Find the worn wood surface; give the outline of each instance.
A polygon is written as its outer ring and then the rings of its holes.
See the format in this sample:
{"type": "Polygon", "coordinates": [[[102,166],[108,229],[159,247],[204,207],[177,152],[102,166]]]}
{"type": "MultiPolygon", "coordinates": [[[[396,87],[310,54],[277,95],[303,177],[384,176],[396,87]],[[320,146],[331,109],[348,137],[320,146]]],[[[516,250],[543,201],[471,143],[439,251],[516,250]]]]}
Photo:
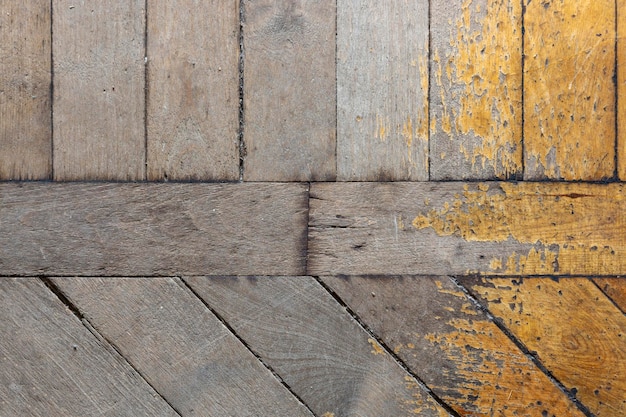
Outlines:
{"type": "Polygon", "coordinates": [[[497,410],[503,415],[518,416],[544,415],[555,416],[583,416],[576,406],[486,315],[473,304],[471,299],[448,277],[380,277],[323,277],[323,281],[411,368],[435,393],[461,416],[487,416],[497,410]]]}
{"type": "Polygon", "coordinates": [[[522,6],[520,0],[453,0],[432,2],[431,40],[432,48],[430,109],[431,137],[431,178],[435,180],[464,179],[504,179],[522,177],[522,167],[522,6]]]}
{"type": "Polygon", "coordinates": [[[391,357],[312,277],[209,278],[193,277],[185,279],[205,301],[215,309],[262,359],[271,366],[316,415],[333,416],[406,416],[410,415],[431,416],[443,416],[448,415],[391,357]]]}
{"type": "Polygon", "coordinates": [[[334,180],[336,176],[336,72],[335,67],[336,8],[334,0],[245,0],[244,4],[244,115],[245,119],[244,136],[247,153],[245,160],[244,179],[252,181],[315,181],[334,180]]]}
{"type": "Polygon", "coordinates": [[[617,29],[617,83],[616,87],[617,91],[617,132],[618,138],[617,142],[618,170],[618,178],[623,181],[626,181],[626,0],[617,0],[616,7],[617,29]]]}
{"type": "Polygon", "coordinates": [[[397,0],[387,1],[382,3],[374,0],[359,2],[340,0],[337,4],[338,31],[337,36],[337,159],[338,180],[353,181],[428,180],[428,1],[423,0],[408,2],[397,0]]]}
{"type": "Polygon", "coordinates": [[[54,180],[140,180],[145,178],[145,139],[144,101],[145,76],[144,63],[145,19],[144,0],[135,0],[120,2],[113,0],[99,1],[91,0],[79,2],[64,0],[53,0],[54,110],[53,114],[54,180]]]}
{"type": "Polygon", "coordinates": [[[100,416],[104,415],[127,416],[151,415],[156,416],[174,416],[178,415],[168,405],[117,352],[89,331],[43,284],[39,279],[21,279],[1,278],[0,283],[0,335],[0,414],[8,416],[58,415],[63,416],[100,416]]]}
{"type": "Polygon", "coordinates": [[[92,278],[60,278],[53,281],[80,311],[84,316],[181,415],[216,416],[231,415],[236,410],[238,416],[280,415],[285,416],[313,416],[254,356],[184,285],[179,279],[163,278],[128,278],[114,279],[92,278]]]}
{"type": "Polygon", "coordinates": [[[50,28],[51,22],[50,1],[38,0],[25,3],[9,2],[0,8],[0,180],[33,179],[48,179],[51,175],[51,149],[51,33],[50,28]]]}
{"type": "Polygon", "coordinates": [[[524,119],[525,179],[600,180],[613,177],[615,168],[615,35],[615,0],[586,0],[570,2],[527,1],[524,22],[525,26],[524,51],[526,57],[524,69],[524,119]]]}
{"type": "Polygon", "coordinates": [[[0,268],[5,274],[18,275],[140,276],[190,274],[254,274],[303,273],[305,266],[307,207],[307,184],[88,184],[75,183],[67,184],[7,183],[0,186],[0,268]]]}
{"type": "Polygon", "coordinates": [[[617,416],[626,414],[626,374],[625,370],[626,356],[626,318],[592,282],[585,278],[556,280],[544,279],[491,279],[470,278],[461,280],[484,304],[530,351],[535,352],[544,365],[597,416],[617,416]],[[549,319],[560,316],[561,320],[549,319]]]}
{"type": "Polygon", "coordinates": [[[147,135],[147,175],[149,180],[235,180],[239,178],[239,146],[238,142],[239,82],[238,64],[239,54],[239,15],[238,4],[236,0],[222,1],[216,0],[201,2],[190,0],[178,1],[175,6],[161,1],[149,0],[148,5],[148,39],[147,52],[148,58],[147,135]]]}
{"type": "Polygon", "coordinates": [[[594,278],[593,280],[596,285],[620,308],[622,312],[626,313],[626,279],[622,278],[594,278]]]}
{"type": "Polygon", "coordinates": [[[624,188],[622,184],[517,183],[405,183],[401,184],[357,183],[344,184],[320,183],[311,185],[308,273],[312,275],[363,274],[430,274],[435,275],[475,273],[509,275],[622,275],[626,270],[626,241],[622,230],[626,229],[624,210],[624,188]]]}

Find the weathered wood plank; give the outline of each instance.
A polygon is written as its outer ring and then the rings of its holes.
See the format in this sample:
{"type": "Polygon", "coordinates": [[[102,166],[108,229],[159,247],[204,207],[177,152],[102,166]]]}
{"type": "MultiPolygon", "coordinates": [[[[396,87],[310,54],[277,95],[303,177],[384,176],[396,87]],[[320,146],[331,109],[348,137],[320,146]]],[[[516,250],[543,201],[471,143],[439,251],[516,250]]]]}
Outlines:
{"type": "Polygon", "coordinates": [[[432,2],[431,40],[432,44],[432,64],[430,76],[431,87],[431,178],[436,180],[463,179],[504,179],[522,177],[522,6],[520,0],[452,0],[432,2]]]}
{"type": "Polygon", "coordinates": [[[247,150],[243,179],[251,181],[311,181],[334,180],[336,176],[336,65],[335,61],[336,37],[336,8],[334,0],[244,0],[245,21],[244,30],[245,59],[244,72],[244,104],[245,120],[244,137],[247,150]]]}
{"type": "Polygon", "coordinates": [[[445,402],[461,416],[477,415],[486,416],[498,411],[506,415],[583,416],[574,403],[480,310],[472,302],[448,277],[421,277],[375,277],[371,279],[360,277],[323,277],[323,281],[390,347],[445,402]]]}
{"type": "Polygon", "coordinates": [[[51,175],[52,162],[51,157],[52,146],[51,119],[51,19],[50,2],[46,0],[23,2],[3,2],[0,13],[0,180],[31,179],[48,179],[51,175]]]}
{"type": "Polygon", "coordinates": [[[620,180],[626,181],[626,0],[617,0],[616,12],[617,24],[617,95],[617,117],[618,153],[618,175],[620,180]]]}
{"type": "Polygon", "coordinates": [[[0,186],[0,270],[10,275],[138,276],[192,274],[268,275],[287,272],[302,273],[305,268],[307,209],[307,184],[151,184],[6,183],[0,186]]]}
{"type": "Polygon", "coordinates": [[[147,175],[149,180],[235,180],[239,178],[239,147],[238,143],[239,81],[238,67],[239,47],[239,19],[238,2],[234,0],[224,1],[216,0],[200,2],[190,0],[178,1],[175,6],[167,2],[149,0],[148,5],[148,41],[147,154],[147,175]]]}
{"type": "Polygon", "coordinates": [[[614,80],[615,58],[615,0],[584,0],[572,2],[526,1],[525,25],[524,112],[525,179],[600,180],[613,177],[615,168],[615,84],[614,80]]]}
{"type": "Polygon", "coordinates": [[[483,279],[475,278],[462,281],[521,342],[534,352],[551,373],[569,389],[597,416],[614,416],[626,414],[626,367],[626,316],[620,312],[592,282],[586,278],[553,280],[545,279],[483,279]]]}
{"type": "Polygon", "coordinates": [[[164,278],[104,278],[60,278],[53,281],[99,332],[113,344],[116,348],[181,415],[238,416],[278,415],[287,416],[313,416],[272,374],[178,279],[164,278]]]}
{"type": "Polygon", "coordinates": [[[626,314],[626,279],[622,278],[594,278],[593,280],[604,293],[626,314]]]}
{"type": "Polygon", "coordinates": [[[428,180],[428,1],[422,0],[409,2],[397,0],[387,1],[382,3],[374,0],[359,2],[340,0],[337,4],[337,71],[337,153],[338,179],[350,181],[395,180],[428,180]]]}
{"type": "Polygon", "coordinates": [[[194,277],[185,279],[204,300],[216,310],[263,360],[271,366],[316,415],[333,416],[403,416],[407,415],[434,416],[448,415],[384,350],[312,277],[216,278],[194,277]]]}
{"type": "Polygon", "coordinates": [[[145,102],[144,98],[145,78],[144,62],[145,20],[144,0],[135,0],[120,2],[115,0],[74,2],[66,0],[53,0],[54,106],[53,118],[54,168],[54,179],[59,180],[140,180],[145,178],[145,126],[144,122],[145,102]]]}
{"type": "Polygon", "coordinates": [[[96,337],[37,279],[19,279],[1,278],[0,283],[0,358],[0,410],[5,416],[47,415],[70,416],[100,416],[104,415],[127,416],[153,415],[158,416],[177,416],[174,411],[112,348],[96,337]]]}
{"type": "Polygon", "coordinates": [[[320,183],[311,185],[308,273],[312,275],[425,274],[438,275],[475,273],[505,275],[620,275],[626,273],[626,240],[623,232],[626,228],[626,190],[623,184],[537,183],[397,183],[393,184],[359,183],[342,184],[320,183]]]}

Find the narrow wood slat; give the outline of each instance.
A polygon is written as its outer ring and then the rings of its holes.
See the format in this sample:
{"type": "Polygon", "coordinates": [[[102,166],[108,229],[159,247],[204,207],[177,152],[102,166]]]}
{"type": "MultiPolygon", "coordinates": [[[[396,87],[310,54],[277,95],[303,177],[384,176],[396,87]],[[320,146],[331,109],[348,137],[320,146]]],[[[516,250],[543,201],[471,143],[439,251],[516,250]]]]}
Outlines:
{"type": "Polygon", "coordinates": [[[520,0],[432,1],[431,41],[432,45],[431,87],[431,178],[436,180],[463,179],[504,179],[522,177],[522,6],[520,0]]]}
{"type": "Polygon", "coordinates": [[[336,176],[336,65],[335,61],[336,37],[336,8],[334,0],[244,0],[244,114],[245,118],[244,137],[247,150],[243,179],[251,181],[303,181],[334,180],[336,176]]]}
{"type": "Polygon", "coordinates": [[[312,275],[425,274],[437,275],[479,273],[505,275],[620,275],[626,273],[626,243],[623,232],[626,228],[625,202],[626,196],[623,184],[523,183],[409,183],[399,184],[356,183],[346,184],[320,183],[311,185],[308,273],[312,275]]]}
{"type": "Polygon", "coordinates": [[[309,412],[209,310],[178,279],[164,278],[124,278],[120,279],[102,278],[58,278],[53,281],[89,321],[146,379],[181,415],[240,416],[276,415],[291,416],[312,416],[309,412]]]}
{"type": "Polygon", "coordinates": [[[600,180],[613,177],[615,168],[615,48],[615,0],[585,0],[570,2],[525,1],[524,80],[524,115],[525,179],[600,180]]]}
{"type": "Polygon", "coordinates": [[[604,293],[626,314],[626,279],[622,278],[594,278],[593,280],[604,293]]]}
{"type": "Polygon", "coordinates": [[[500,411],[504,415],[584,416],[574,403],[480,310],[472,302],[448,277],[381,277],[368,278],[360,277],[323,277],[323,281],[377,334],[393,349],[396,353],[435,393],[461,416],[477,415],[486,416],[500,411]]]}
{"type": "Polygon", "coordinates": [[[301,273],[305,270],[307,207],[307,184],[70,184],[6,183],[0,186],[0,268],[5,274],[18,275],[138,276],[192,274],[252,274],[301,273]]]}
{"type": "Polygon", "coordinates": [[[185,279],[204,300],[216,310],[263,360],[270,365],[317,416],[400,416],[416,414],[422,416],[441,416],[448,415],[384,350],[312,277],[219,278],[192,277],[185,279]]]}
{"type": "Polygon", "coordinates": [[[51,175],[52,162],[51,157],[51,102],[50,98],[51,78],[51,21],[50,2],[46,0],[37,0],[24,3],[4,2],[0,13],[0,180],[31,179],[48,179],[51,175]]]}
{"type": "Polygon", "coordinates": [[[569,389],[597,416],[617,416],[626,414],[626,367],[626,318],[591,281],[585,278],[556,280],[542,279],[485,279],[473,278],[462,280],[470,289],[490,310],[529,350],[534,351],[549,371],[569,389]]]}
{"type": "Polygon", "coordinates": [[[618,161],[618,175],[620,180],[626,181],[626,0],[617,0],[616,6],[617,32],[617,122],[617,131],[618,139],[617,143],[618,161]]]}
{"type": "Polygon", "coordinates": [[[111,347],[96,337],[37,279],[19,279],[1,278],[0,283],[0,366],[0,409],[2,414],[8,416],[45,415],[74,416],[100,416],[104,415],[127,416],[174,416],[178,415],[111,347]]]}
{"type": "Polygon", "coordinates": [[[234,0],[222,1],[217,0],[201,2],[189,0],[178,1],[174,7],[166,2],[150,0],[148,4],[148,40],[147,162],[148,180],[235,180],[239,178],[238,118],[239,110],[239,74],[238,69],[239,47],[239,19],[238,2],[234,0]]]}
{"type": "Polygon", "coordinates": [[[54,176],[55,180],[140,180],[145,178],[145,91],[144,61],[145,23],[144,0],[135,0],[120,2],[115,0],[74,2],[65,0],[53,0],[54,108],[53,116],[54,176]]]}
{"type": "Polygon", "coordinates": [[[337,51],[337,93],[338,97],[337,148],[338,179],[350,181],[395,180],[428,180],[428,1],[423,0],[408,2],[396,0],[383,2],[372,0],[361,2],[341,0],[337,4],[337,51]]]}

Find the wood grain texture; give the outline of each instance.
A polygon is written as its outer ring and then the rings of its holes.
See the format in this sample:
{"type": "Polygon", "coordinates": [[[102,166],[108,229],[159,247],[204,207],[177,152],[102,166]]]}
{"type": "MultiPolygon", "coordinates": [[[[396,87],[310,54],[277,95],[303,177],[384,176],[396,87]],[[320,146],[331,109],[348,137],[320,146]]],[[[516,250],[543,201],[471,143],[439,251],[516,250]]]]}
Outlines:
{"type": "Polygon", "coordinates": [[[53,281],[80,311],[84,316],[181,415],[218,416],[236,415],[244,417],[266,415],[299,416],[312,416],[309,412],[207,308],[178,279],[166,278],[104,278],[60,278],[53,281]]]}
{"type": "Polygon", "coordinates": [[[271,366],[316,415],[333,416],[444,416],[448,415],[390,356],[312,277],[209,278],[193,277],[185,279],[204,300],[216,310],[263,360],[271,366]]]}
{"type": "Polygon", "coordinates": [[[617,0],[616,6],[617,30],[617,98],[617,131],[618,139],[617,143],[618,161],[618,176],[620,180],[626,181],[626,0],[617,0]]]}
{"type": "Polygon", "coordinates": [[[238,142],[239,82],[238,64],[239,52],[239,17],[238,2],[234,0],[224,1],[216,0],[201,2],[190,0],[178,1],[175,6],[166,2],[150,0],[148,4],[148,49],[147,152],[147,176],[149,180],[239,180],[239,146],[238,142]]]}
{"type": "Polygon", "coordinates": [[[489,309],[529,350],[534,352],[551,373],[569,389],[597,416],[617,416],[626,414],[626,374],[625,370],[626,356],[626,318],[594,284],[586,278],[553,280],[547,279],[487,279],[474,278],[461,280],[489,309]],[[594,307],[589,308],[590,301],[594,307]]]}
{"type": "Polygon", "coordinates": [[[244,46],[245,54],[244,77],[244,115],[245,119],[244,138],[247,150],[244,169],[244,179],[251,181],[315,181],[334,180],[336,176],[336,66],[335,62],[336,8],[334,0],[244,0],[244,46]]]}
{"type": "Polygon", "coordinates": [[[104,416],[177,416],[173,409],[134,371],[122,357],[103,341],[95,336],[37,279],[21,279],[1,278],[0,283],[0,336],[0,409],[2,414],[8,416],[104,416]]]}
{"type": "Polygon", "coordinates": [[[320,183],[311,185],[308,273],[312,275],[426,274],[437,275],[455,274],[538,275],[620,275],[626,273],[626,242],[623,232],[626,227],[624,184],[542,183],[453,183],[402,183],[389,184],[369,183],[320,183]]]}
{"type": "Polygon", "coordinates": [[[431,178],[435,180],[486,179],[504,179],[522,177],[522,6],[520,0],[452,0],[432,2],[431,40],[432,44],[432,60],[430,76],[431,88],[430,100],[431,104],[431,178]]]}
{"type": "Polygon", "coordinates": [[[141,276],[191,274],[267,275],[290,272],[301,273],[305,268],[307,205],[307,184],[63,184],[7,183],[0,186],[0,268],[5,274],[16,275],[141,276]]]}
{"type": "Polygon", "coordinates": [[[145,176],[145,72],[144,65],[145,19],[144,0],[133,0],[122,2],[111,0],[100,1],[92,0],[77,2],[66,0],[53,0],[54,108],[53,116],[54,180],[142,180],[145,176]]]}
{"type": "Polygon", "coordinates": [[[38,0],[25,3],[11,2],[3,2],[0,12],[0,180],[41,180],[50,178],[52,165],[51,156],[52,147],[51,118],[51,19],[50,2],[46,0],[38,0]]]}
{"type": "Polygon", "coordinates": [[[363,321],[375,333],[433,390],[435,394],[462,416],[486,416],[490,415],[515,416],[583,416],[574,403],[480,310],[475,306],[470,298],[448,277],[381,277],[327,277],[321,278],[363,321]]]}
{"type": "Polygon", "coordinates": [[[585,0],[572,2],[556,1],[526,1],[525,25],[524,112],[525,179],[600,180],[613,177],[615,168],[615,39],[615,0],[585,0]]]}
{"type": "Polygon", "coordinates": [[[622,278],[594,278],[593,280],[596,285],[620,308],[622,312],[626,313],[626,279],[622,278]]]}
{"type": "Polygon", "coordinates": [[[337,4],[338,33],[337,38],[337,153],[338,179],[349,181],[428,180],[428,1],[422,0],[409,2],[397,0],[378,2],[374,0],[359,2],[340,0],[337,4]]]}

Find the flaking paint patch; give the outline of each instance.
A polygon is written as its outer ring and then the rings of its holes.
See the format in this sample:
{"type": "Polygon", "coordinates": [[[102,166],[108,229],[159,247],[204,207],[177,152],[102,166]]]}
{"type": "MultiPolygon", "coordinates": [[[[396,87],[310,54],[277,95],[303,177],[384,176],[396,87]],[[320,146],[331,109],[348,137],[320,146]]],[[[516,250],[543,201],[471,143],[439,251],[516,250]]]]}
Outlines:
{"type": "Polygon", "coordinates": [[[416,415],[424,415],[425,411],[436,411],[439,417],[449,417],[447,411],[433,401],[431,397],[428,397],[428,403],[423,400],[425,394],[424,390],[418,384],[415,379],[408,375],[404,376],[405,386],[405,390],[413,393],[412,395],[414,399],[410,400],[404,400],[404,405],[409,413],[416,415]]]}
{"type": "Polygon", "coordinates": [[[377,341],[371,338],[368,338],[368,342],[372,347],[373,348],[371,352],[372,354],[377,355],[384,355],[385,353],[384,349],[383,349],[377,341]]]}

